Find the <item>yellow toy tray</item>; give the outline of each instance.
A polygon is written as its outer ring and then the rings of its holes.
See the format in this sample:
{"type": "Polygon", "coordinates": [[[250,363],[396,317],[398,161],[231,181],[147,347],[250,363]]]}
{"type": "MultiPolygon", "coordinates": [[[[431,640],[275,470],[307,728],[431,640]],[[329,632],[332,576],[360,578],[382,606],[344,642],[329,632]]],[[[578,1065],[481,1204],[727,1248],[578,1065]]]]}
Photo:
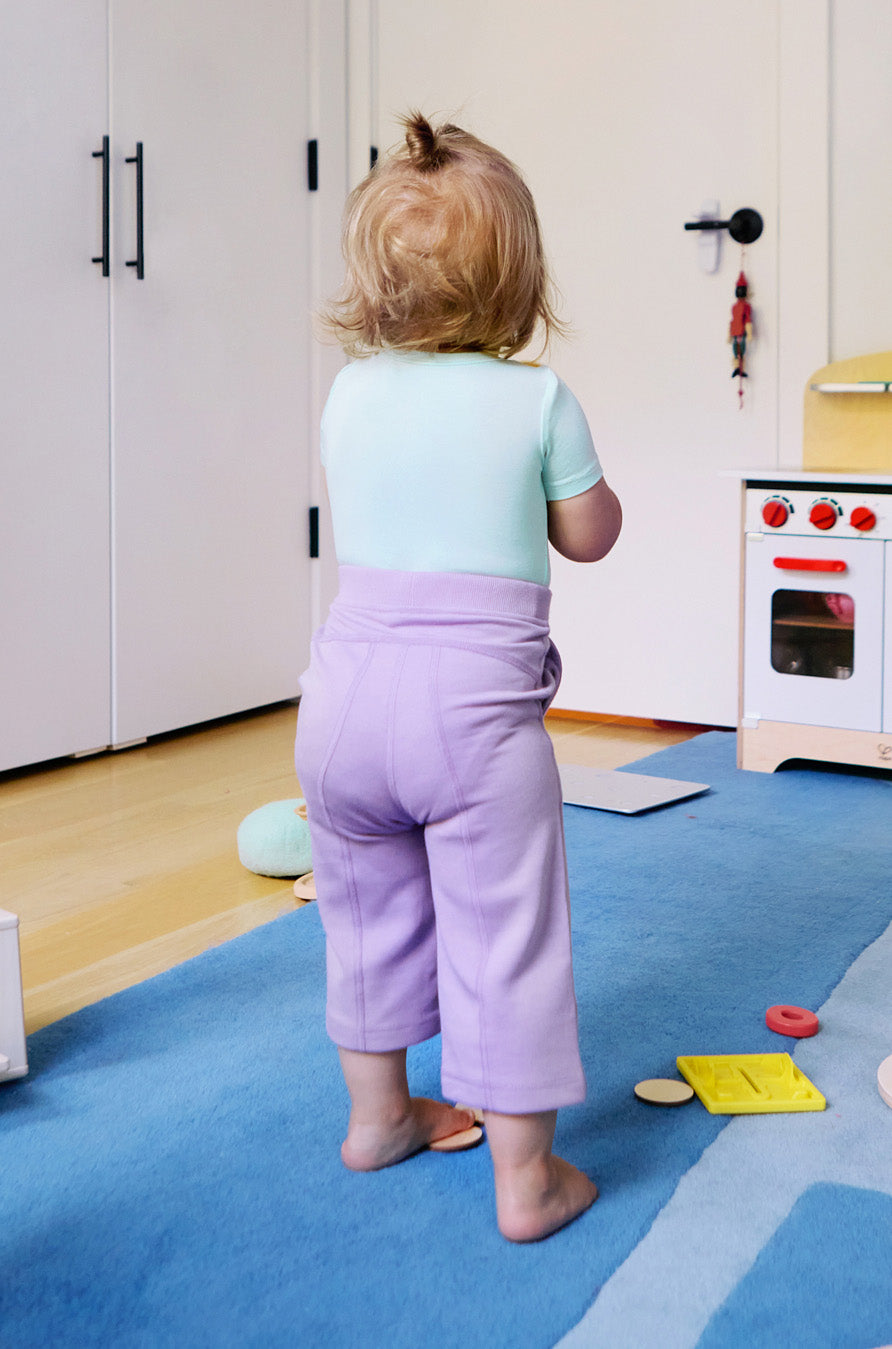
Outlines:
{"type": "Polygon", "coordinates": [[[788,1053],[685,1056],[677,1057],[677,1067],[709,1112],[715,1114],[742,1114],[814,1111],[826,1109],[826,1100],[814,1085],[796,1065],[788,1053]]]}

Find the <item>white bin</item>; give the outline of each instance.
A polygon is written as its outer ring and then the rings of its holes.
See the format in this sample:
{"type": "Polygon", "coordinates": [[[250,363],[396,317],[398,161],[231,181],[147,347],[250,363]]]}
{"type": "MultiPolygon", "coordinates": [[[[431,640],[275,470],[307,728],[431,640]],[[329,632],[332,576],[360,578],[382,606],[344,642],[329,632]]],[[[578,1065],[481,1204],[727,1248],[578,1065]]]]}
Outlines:
{"type": "Polygon", "coordinates": [[[18,932],[18,916],[0,909],[0,1081],[24,1076],[28,1072],[27,1063],[18,932]]]}

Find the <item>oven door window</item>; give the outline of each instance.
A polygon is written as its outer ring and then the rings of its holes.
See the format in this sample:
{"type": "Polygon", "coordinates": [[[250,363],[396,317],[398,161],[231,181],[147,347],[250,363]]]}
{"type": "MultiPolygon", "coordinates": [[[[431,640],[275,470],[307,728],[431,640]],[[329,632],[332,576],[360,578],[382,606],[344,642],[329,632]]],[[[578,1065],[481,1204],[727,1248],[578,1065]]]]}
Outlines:
{"type": "Polygon", "coordinates": [[[849,679],[854,669],[854,639],[855,607],[853,597],[844,593],[782,589],[775,591],[772,597],[771,664],[777,673],[833,679],[849,679]]]}

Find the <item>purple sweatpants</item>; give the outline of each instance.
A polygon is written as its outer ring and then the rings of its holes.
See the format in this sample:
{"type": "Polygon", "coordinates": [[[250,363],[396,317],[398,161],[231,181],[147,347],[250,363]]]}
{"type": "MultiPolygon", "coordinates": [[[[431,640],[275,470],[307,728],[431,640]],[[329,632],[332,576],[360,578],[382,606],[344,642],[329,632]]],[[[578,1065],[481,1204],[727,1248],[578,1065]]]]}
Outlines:
{"type": "Polygon", "coordinates": [[[414,573],[342,566],[339,595],[314,642],[298,717],[296,767],[308,808],[319,908],[327,939],[327,1032],[344,1049],[381,1052],[405,1047],[442,1032],[443,1097],[509,1114],[547,1110],[585,1099],[585,1082],[578,1049],[560,783],[543,715],[558,686],[561,664],[548,635],[549,590],[532,582],[467,574],[414,573]]]}

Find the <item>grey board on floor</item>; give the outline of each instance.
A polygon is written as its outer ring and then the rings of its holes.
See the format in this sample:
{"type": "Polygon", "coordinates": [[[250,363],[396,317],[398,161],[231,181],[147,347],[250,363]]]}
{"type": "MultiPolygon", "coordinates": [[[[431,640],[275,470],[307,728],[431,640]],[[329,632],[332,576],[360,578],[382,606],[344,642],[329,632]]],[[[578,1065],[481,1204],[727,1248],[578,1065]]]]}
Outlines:
{"type": "Polygon", "coordinates": [[[622,771],[603,770],[576,764],[559,765],[564,803],[626,814],[635,814],[699,795],[709,790],[708,784],[669,779],[622,771]]]}

